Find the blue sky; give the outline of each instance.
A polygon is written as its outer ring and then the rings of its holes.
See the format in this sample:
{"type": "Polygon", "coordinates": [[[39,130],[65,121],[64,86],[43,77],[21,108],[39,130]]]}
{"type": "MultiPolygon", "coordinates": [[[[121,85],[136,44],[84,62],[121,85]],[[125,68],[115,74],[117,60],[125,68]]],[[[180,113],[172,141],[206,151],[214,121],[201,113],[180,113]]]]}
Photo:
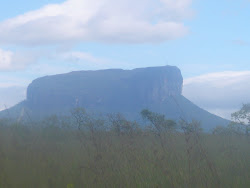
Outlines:
{"type": "MultiPolygon", "coordinates": [[[[170,65],[178,66],[182,72],[188,89],[184,90],[184,95],[208,110],[222,114],[226,112],[218,112],[224,109],[223,105],[215,109],[208,107],[207,100],[211,105],[211,101],[203,92],[199,98],[203,95],[204,99],[197,100],[194,93],[199,94],[208,80],[213,80],[211,91],[224,88],[224,84],[219,87],[215,87],[222,79],[218,74],[226,77],[223,83],[227,86],[231,79],[242,82],[250,78],[246,72],[250,70],[250,28],[249,24],[250,12],[250,0],[222,0],[218,1],[212,0],[208,1],[200,0],[140,0],[136,1],[130,0],[43,0],[36,1],[26,0],[21,1],[10,0],[1,2],[0,11],[0,88],[26,87],[34,79],[43,75],[62,73],[77,70],[114,68],[130,69],[140,67],[170,65]],[[196,80],[200,80],[198,88],[196,80]]],[[[226,111],[235,110],[241,102],[250,102],[235,100],[234,105],[227,107],[226,111]]],[[[218,103],[216,95],[213,102],[218,103]]],[[[238,94],[235,98],[242,98],[238,94]]],[[[245,87],[241,90],[246,92],[245,87]]]]}

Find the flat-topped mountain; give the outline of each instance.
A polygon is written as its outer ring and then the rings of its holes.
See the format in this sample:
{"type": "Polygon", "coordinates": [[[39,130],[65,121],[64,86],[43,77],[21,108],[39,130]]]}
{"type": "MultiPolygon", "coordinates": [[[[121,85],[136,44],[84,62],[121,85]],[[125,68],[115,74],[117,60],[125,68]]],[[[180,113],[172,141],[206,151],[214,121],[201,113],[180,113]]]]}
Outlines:
{"type": "Polygon", "coordinates": [[[142,68],[131,70],[114,69],[93,71],[79,71],[63,74],[43,77],[35,80],[30,84],[27,90],[27,100],[12,109],[16,109],[27,108],[33,116],[38,116],[40,117],[52,114],[64,114],[70,112],[70,110],[76,107],[82,107],[91,112],[100,113],[107,113],[118,112],[123,114],[130,119],[138,119],[140,115],[140,111],[146,108],[152,111],[165,114],[167,118],[178,120],[182,118],[189,120],[195,119],[201,121],[206,129],[212,128],[217,125],[224,125],[229,122],[198,107],[181,95],[182,91],[183,79],[180,71],[177,67],[171,66],[164,66],[158,67],[142,68]]]}
{"type": "Polygon", "coordinates": [[[181,95],[183,80],[179,69],[175,67],[158,67],[141,69],[127,70],[115,69],[111,70],[87,71],[71,72],[71,73],[52,76],[48,76],[34,80],[29,86],[27,92],[27,102],[30,107],[34,107],[37,109],[53,109],[69,107],[72,108],[76,106],[82,106],[88,109],[105,109],[105,111],[123,111],[128,110],[128,112],[134,111],[134,108],[141,106],[146,106],[156,102],[163,102],[170,96],[174,96],[181,95]]]}

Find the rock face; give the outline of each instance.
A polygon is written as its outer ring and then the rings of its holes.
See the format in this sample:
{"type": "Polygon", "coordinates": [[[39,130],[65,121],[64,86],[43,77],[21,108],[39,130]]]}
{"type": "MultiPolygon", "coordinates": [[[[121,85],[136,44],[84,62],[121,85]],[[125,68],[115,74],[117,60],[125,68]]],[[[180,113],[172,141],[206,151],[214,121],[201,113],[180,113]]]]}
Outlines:
{"type": "Polygon", "coordinates": [[[152,103],[162,102],[171,96],[181,95],[183,80],[180,70],[176,67],[168,66],[163,67],[143,68],[140,69],[128,70],[117,69],[94,71],[83,71],[73,72],[66,74],[44,77],[33,81],[29,86],[27,92],[27,102],[30,107],[34,107],[41,111],[50,109],[50,110],[55,111],[72,108],[77,106],[81,106],[87,109],[92,109],[110,112],[124,110],[129,112],[134,111],[135,106],[148,105],[152,103]]]}
{"type": "Polygon", "coordinates": [[[53,114],[66,114],[76,107],[84,107],[88,112],[101,113],[121,113],[130,119],[136,120],[140,119],[140,111],[145,108],[158,113],[164,114],[167,118],[176,120],[185,119],[190,122],[193,119],[200,121],[205,129],[209,130],[217,125],[226,125],[228,121],[212,114],[200,108],[181,95],[182,91],[183,79],[180,71],[177,67],[171,66],[164,66],[162,67],[140,68],[141,69],[127,70],[116,69],[93,71],[79,71],[70,73],[39,78],[33,81],[29,86],[27,92],[27,100],[13,108],[12,111],[19,115],[21,110],[27,109],[32,116],[41,117],[53,114]]]}

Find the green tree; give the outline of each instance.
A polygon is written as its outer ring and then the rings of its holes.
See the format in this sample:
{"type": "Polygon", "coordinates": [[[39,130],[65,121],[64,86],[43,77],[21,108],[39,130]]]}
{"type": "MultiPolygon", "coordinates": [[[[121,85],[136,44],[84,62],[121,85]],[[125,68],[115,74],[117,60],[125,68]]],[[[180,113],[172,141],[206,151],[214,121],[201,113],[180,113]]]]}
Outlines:
{"type": "Polygon", "coordinates": [[[250,124],[250,103],[246,104],[243,104],[240,110],[231,114],[231,117],[233,121],[233,124],[238,124],[243,126],[245,130],[246,135],[249,136],[250,124]]]}
{"type": "Polygon", "coordinates": [[[164,115],[152,112],[146,109],[145,109],[141,111],[141,113],[142,117],[147,120],[154,126],[158,133],[161,133],[163,131],[170,130],[176,128],[177,125],[176,122],[172,120],[166,119],[164,115]]]}
{"type": "Polygon", "coordinates": [[[138,124],[135,122],[128,121],[127,119],[120,114],[119,113],[117,114],[108,114],[108,118],[110,123],[111,123],[111,130],[112,130],[120,136],[122,134],[132,135],[134,133],[138,132],[139,128],[138,124]]]}

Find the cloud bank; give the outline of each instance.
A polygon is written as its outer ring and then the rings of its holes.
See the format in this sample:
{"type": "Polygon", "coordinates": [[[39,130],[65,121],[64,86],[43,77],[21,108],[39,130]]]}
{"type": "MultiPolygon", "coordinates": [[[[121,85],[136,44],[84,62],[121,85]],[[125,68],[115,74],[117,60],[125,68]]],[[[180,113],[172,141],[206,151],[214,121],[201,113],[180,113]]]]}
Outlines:
{"type": "Polygon", "coordinates": [[[183,95],[185,96],[196,104],[205,109],[211,112],[219,115],[226,118],[230,119],[231,113],[239,109],[242,103],[250,103],[250,87],[249,83],[250,77],[250,71],[235,72],[231,71],[226,71],[228,72],[223,72],[207,74],[200,76],[187,79],[184,82],[183,95]]]}
{"type": "Polygon", "coordinates": [[[0,48],[0,71],[6,71],[21,70],[27,67],[29,64],[34,63],[37,61],[37,54],[32,53],[27,51],[23,51],[15,52],[8,50],[4,50],[0,48]]]}
{"type": "Polygon", "coordinates": [[[6,20],[0,23],[0,45],[12,44],[13,45],[37,45],[50,44],[73,43],[89,41],[113,43],[151,43],[162,42],[181,37],[188,33],[188,29],[183,25],[183,20],[191,16],[192,14],[191,6],[192,0],[106,0],[68,0],[60,4],[50,4],[40,9],[23,14],[11,19],[6,20]]]}
{"type": "Polygon", "coordinates": [[[26,98],[26,88],[24,87],[15,87],[1,88],[0,86],[0,111],[2,110],[6,110],[4,109],[9,108],[20,102],[26,98]]]}

